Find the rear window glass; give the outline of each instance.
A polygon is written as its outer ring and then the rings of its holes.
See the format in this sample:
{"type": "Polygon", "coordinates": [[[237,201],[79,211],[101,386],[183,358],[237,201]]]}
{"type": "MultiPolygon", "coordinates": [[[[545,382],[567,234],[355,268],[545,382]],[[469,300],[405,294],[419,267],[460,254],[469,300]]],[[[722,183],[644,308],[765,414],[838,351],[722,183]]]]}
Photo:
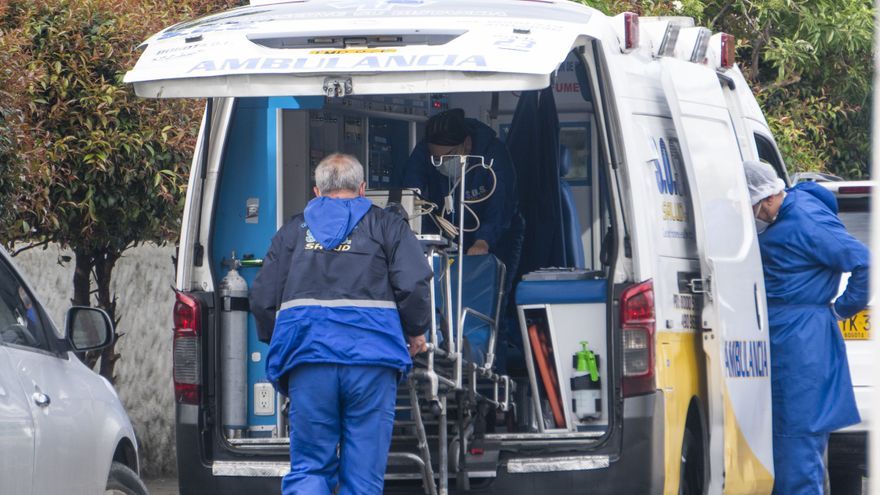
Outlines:
{"type": "Polygon", "coordinates": [[[845,208],[841,204],[841,210],[839,217],[851,235],[866,245],[870,244],[870,213],[869,208],[865,207],[860,210],[845,208]]]}

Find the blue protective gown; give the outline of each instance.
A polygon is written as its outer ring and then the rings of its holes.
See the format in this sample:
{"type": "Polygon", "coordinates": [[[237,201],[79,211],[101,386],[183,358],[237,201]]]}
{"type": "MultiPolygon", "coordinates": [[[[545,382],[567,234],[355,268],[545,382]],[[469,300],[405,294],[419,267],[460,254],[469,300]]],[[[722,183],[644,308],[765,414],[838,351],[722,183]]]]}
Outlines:
{"type": "Polygon", "coordinates": [[[822,493],[824,474],[822,455],[830,432],[859,422],[843,339],[836,320],[852,316],[868,304],[868,282],[869,250],[849,234],[837,215],[837,204],[833,195],[817,184],[806,183],[790,189],[782,204],[776,221],[759,237],[767,297],[771,347],[774,460],[776,471],[775,493],[822,493]],[[843,272],[852,272],[846,290],[832,305],[843,272]]]}

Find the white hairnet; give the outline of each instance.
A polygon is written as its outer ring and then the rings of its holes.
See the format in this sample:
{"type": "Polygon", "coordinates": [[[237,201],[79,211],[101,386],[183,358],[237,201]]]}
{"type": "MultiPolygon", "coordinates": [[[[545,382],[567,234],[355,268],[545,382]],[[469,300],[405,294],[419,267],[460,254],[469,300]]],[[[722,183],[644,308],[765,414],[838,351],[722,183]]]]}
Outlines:
{"type": "Polygon", "coordinates": [[[753,205],[766,198],[777,194],[783,191],[785,187],[784,181],[778,177],[776,172],[771,165],[761,162],[747,160],[743,162],[751,203],[753,205]]]}

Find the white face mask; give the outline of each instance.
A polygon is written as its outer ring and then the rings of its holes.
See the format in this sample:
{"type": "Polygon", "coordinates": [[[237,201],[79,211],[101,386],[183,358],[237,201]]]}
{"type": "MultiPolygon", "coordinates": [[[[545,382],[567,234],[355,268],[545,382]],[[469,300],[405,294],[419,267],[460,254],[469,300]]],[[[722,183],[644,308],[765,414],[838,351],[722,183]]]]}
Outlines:
{"type": "Polygon", "coordinates": [[[775,222],[778,217],[778,214],[769,221],[758,218],[758,214],[759,215],[763,206],[763,202],[760,202],[757,210],[755,213],[755,218],[756,230],[759,235],[763,233],[775,222]]]}
{"type": "Polygon", "coordinates": [[[432,164],[437,170],[441,174],[454,180],[458,178],[461,172],[461,155],[444,155],[437,159],[431,157],[432,164]]]}
{"type": "Polygon", "coordinates": [[[761,219],[756,218],[755,220],[756,226],[757,234],[761,234],[764,233],[771,224],[771,223],[761,219]]]}

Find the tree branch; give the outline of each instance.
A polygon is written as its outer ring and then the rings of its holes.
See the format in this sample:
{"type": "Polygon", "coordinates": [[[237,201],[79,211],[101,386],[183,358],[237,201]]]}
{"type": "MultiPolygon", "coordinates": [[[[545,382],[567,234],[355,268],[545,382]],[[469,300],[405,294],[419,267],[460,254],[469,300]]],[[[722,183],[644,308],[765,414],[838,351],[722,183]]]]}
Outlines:
{"type": "Polygon", "coordinates": [[[778,89],[786,87],[798,83],[802,80],[800,75],[796,75],[781,81],[775,81],[765,86],[765,89],[778,89]]]}
{"type": "Polygon", "coordinates": [[[735,0],[729,0],[722,8],[714,18],[712,19],[707,27],[708,27],[714,31],[715,24],[732,6],[735,0]]]}
{"type": "Polygon", "coordinates": [[[34,248],[48,245],[50,242],[50,240],[46,240],[39,243],[29,245],[19,249],[10,254],[11,257],[14,257],[21,253],[34,248]]]}

